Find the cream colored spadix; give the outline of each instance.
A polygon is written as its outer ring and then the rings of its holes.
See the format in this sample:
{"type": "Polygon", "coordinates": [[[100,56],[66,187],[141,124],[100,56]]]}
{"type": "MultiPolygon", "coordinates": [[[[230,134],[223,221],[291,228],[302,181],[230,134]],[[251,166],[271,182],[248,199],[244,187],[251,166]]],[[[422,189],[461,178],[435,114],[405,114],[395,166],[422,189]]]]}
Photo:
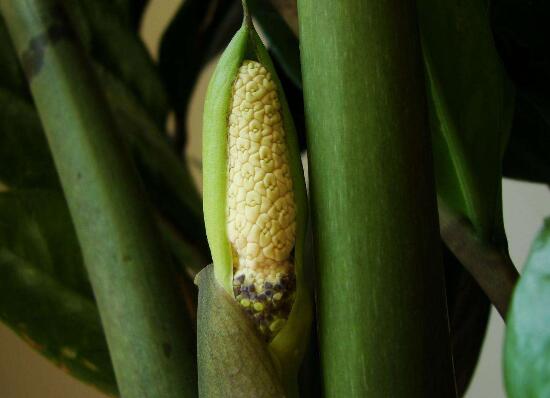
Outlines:
{"type": "Polygon", "coordinates": [[[302,167],[295,129],[281,86],[267,52],[249,20],[244,22],[222,55],[210,82],[206,97],[203,124],[203,200],[206,230],[213,260],[216,281],[237,300],[254,321],[267,342],[283,378],[294,379],[309,337],[312,314],[310,280],[304,276],[303,255],[307,216],[307,201],[302,167]]]}
{"type": "Polygon", "coordinates": [[[287,147],[276,86],[266,68],[256,61],[247,60],[242,63],[232,89],[232,98],[229,119],[228,154],[227,225],[227,232],[233,255],[233,292],[236,298],[246,310],[264,336],[271,338],[284,326],[292,305],[295,286],[294,264],[291,255],[296,239],[295,205],[292,180],[289,169],[287,147]]]}

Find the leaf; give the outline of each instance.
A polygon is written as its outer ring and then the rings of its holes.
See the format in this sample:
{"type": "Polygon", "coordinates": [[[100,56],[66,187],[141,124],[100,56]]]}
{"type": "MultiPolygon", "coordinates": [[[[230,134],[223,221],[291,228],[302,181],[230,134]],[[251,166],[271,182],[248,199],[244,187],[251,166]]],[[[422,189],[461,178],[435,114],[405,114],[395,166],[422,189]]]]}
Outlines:
{"type": "Polygon", "coordinates": [[[307,149],[306,134],[303,93],[301,88],[295,85],[291,78],[286,73],[276,57],[272,56],[273,63],[282,86],[289,106],[289,109],[292,115],[296,129],[300,151],[304,151],[307,149]]]}
{"type": "Polygon", "coordinates": [[[71,0],[66,3],[66,8],[79,39],[87,51],[93,58],[125,84],[159,127],[163,130],[169,107],[168,99],[156,68],[144,44],[131,26],[120,23],[119,15],[114,8],[120,6],[120,2],[116,4],[106,0],[82,1],[71,0]]]}
{"type": "Polygon", "coordinates": [[[178,146],[182,148],[185,143],[185,123],[188,104],[197,78],[202,67],[214,53],[226,46],[232,36],[240,25],[242,18],[230,14],[230,10],[237,2],[230,0],[211,1],[199,0],[187,0],[182,5],[164,33],[161,42],[159,54],[159,68],[176,114],[178,133],[178,146]],[[228,34],[220,38],[216,35],[220,27],[228,34]],[[217,51],[213,51],[211,42],[217,37],[217,51]],[[226,15],[229,22],[229,28],[222,25],[226,15]]]}
{"type": "Polygon", "coordinates": [[[149,0],[114,0],[113,5],[119,9],[119,12],[123,19],[132,27],[137,30],[138,29],[144,12],[149,0]]]}
{"type": "MultiPolygon", "coordinates": [[[[147,114],[124,85],[97,63],[96,71],[101,80],[119,127],[130,147],[148,192],[154,202],[163,213],[167,214],[187,239],[195,244],[205,258],[201,265],[207,264],[208,256],[202,213],[202,203],[186,165],[178,159],[161,135],[153,121],[148,118],[147,114]]],[[[60,189],[58,178],[36,110],[31,104],[0,88],[0,181],[12,187],[46,187],[60,189]]]]}
{"type": "Polygon", "coordinates": [[[109,394],[116,394],[116,384],[105,339],[89,283],[82,262],[82,257],[64,198],[59,192],[38,189],[34,190],[12,191],[0,193],[0,287],[0,319],[12,328],[28,343],[59,366],[81,380],[95,385],[109,394]]]}
{"type": "Polygon", "coordinates": [[[128,89],[119,80],[100,65],[96,65],[96,71],[104,88],[108,100],[120,130],[124,135],[149,195],[154,205],[176,225],[186,239],[199,249],[206,260],[203,265],[207,263],[209,256],[203,219],[202,206],[202,201],[189,171],[187,164],[178,158],[152,120],[148,117],[146,112],[128,89]]]}
{"type": "Polygon", "coordinates": [[[8,0],[0,4],[17,53],[26,65],[27,79],[47,137],[69,207],[98,307],[121,394],[127,398],[144,396],[168,398],[193,395],[196,387],[194,359],[192,353],[192,330],[181,311],[168,255],[155,226],[136,171],[120,138],[110,110],[93,71],[89,58],[83,53],[75,36],[69,34],[68,20],[60,7],[33,0],[22,3],[8,0]],[[25,63],[28,53],[41,56],[25,63]]]}
{"type": "Polygon", "coordinates": [[[4,88],[10,92],[19,92],[27,98],[30,98],[30,94],[25,79],[15,55],[15,53],[2,15],[0,13],[0,87],[4,88]]]}
{"type": "Polygon", "coordinates": [[[504,352],[504,370],[506,388],[510,398],[541,398],[550,396],[550,329],[548,324],[550,317],[550,245],[550,219],[546,219],[542,229],[534,242],[522,276],[515,290],[509,316],[508,326],[506,332],[504,352]]]}
{"type": "Polygon", "coordinates": [[[269,48],[286,74],[295,85],[301,89],[302,85],[300,66],[300,56],[298,39],[286,22],[275,8],[269,1],[257,0],[249,0],[248,3],[252,14],[259,24],[264,35],[266,36],[269,48]]]}
{"type": "Polygon", "coordinates": [[[485,0],[419,0],[418,5],[419,19],[427,82],[437,187],[438,194],[453,210],[467,217],[473,224],[481,239],[492,241],[503,234],[501,208],[501,162],[511,125],[513,97],[513,89],[500,62],[494,44],[485,0]]]}
{"type": "MultiPolygon", "coordinates": [[[[501,165],[503,153],[511,127],[513,94],[513,89],[500,62],[493,41],[486,1],[482,0],[420,0],[418,4],[419,20],[424,60],[438,195],[447,206],[473,224],[476,236],[483,241],[497,244],[500,250],[506,251],[502,216],[501,187],[501,165]]],[[[455,257],[447,252],[445,265],[453,354],[455,358],[455,375],[459,394],[464,394],[475,369],[486,328],[489,305],[487,298],[463,267],[457,268],[455,257]]]]}
{"type": "MultiPolygon", "coordinates": [[[[52,273],[40,277],[41,283],[55,285],[52,291],[35,289],[35,285],[20,286],[17,275],[1,280],[18,290],[19,295],[3,296],[1,306],[2,318],[29,342],[35,342],[54,348],[41,351],[60,366],[67,367],[72,374],[109,392],[115,391],[113,376],[95,375],[94,363],[102,363],[97,356],[107,354],[107,362],[112,372],[107,351],[101,352],[101,348],[86,361],[86,357],[79,357],[80,364],[74,364],[58,356],[67,351],[71,357],[73,352],[56,348],[62,343],[64,329],[67,331],[67,344],[86,353],[91,344],[105,345],[101,327],[97,319],[79,318],[75,315],[66,320],[66,307],[72,305],[68,301],[58,307],[58,292],[63,299],[76,301],[80,300],[61,292],[62,288],[91,294],[86,303],[95,307],[80,258],[77,262],[72,243],[76,241],[76,236],[62,229],[61,225],[72,225],[60,188],[57,176],[37,114],[28,97],[23,97],[29,90],[16,87],[16,92],[0,87],[0,181],[9,191],[5,195],[18,195],[18,202],[34,204],[28,209],[37,220],[48,220],[50,212],[53,219],[48,223],[56,227],[43,233],[54,242],[49,246],[55,248],[55,256],[44,250],[44,238],[37,236],[35,221],[27,223],[23,217],[11,217],[7,234],[4,242],[11,242],[13,231],[29,229],[29,237],[15,245],[19,251],[17,259],[9,263],[26,261],[33,268],[43,265],[51,268],[52,273]],[[67,287],[66,282],[69,275],[78,276],[84,281],[79,288],[67,287]],[[78,323],[74,330],[64,325],[73,320],[78,323]],[[112,379],[111,386],[103,385],[106,377],[112,379]],[[81,331],[83,342],[79,343],[77,331],[81,331]],[[21,322],[27,323],[25,331],[19,328],[21,322]],[[89,338],[85,336],[101,333],[100,337],[89,338]],[[50,323],[46,328],[42,325],[48,318],[50,323]],[[32,304],[37,300],[41,300],[42,306],[32,304]],[[54,211],[50,202],[57,204],[54,211]],[[57,334],[50,336],[52,329],[57,334]],[[36,188],[31,191],[23,188],[36,188]]],[[[115,114],[126,137],[135,136],[136,158],[145,159],[145,165],[149,167],[149,174],[156,185],[152,190],[159,196],[167,175],[176,197],[174,205],[182,215],[180,223],[185,224],[198,220],[197,227],[189,226],[188,230],[200,234],[202,223],[200,200],[186,172],[185,165],[181,163],[167,145],[154,122],[150,120],[148,113],[125,86],[108,72],[102,75],[103,66],[97,62],[96,71],[102,78],[104,87],[113,103],[116,103],[115,114]],[[192,209],[193,218],[184,214],[188,204],[192,209]],[[104,78],[108,74],[112,79],[104,78]]],[[[0,47],[4,67],[11,63],[16,66],[15,71],[20,72],[12,46],[0,47]]],[[[182,267],[188,266],[185,250],[179,250],[175,256],[182,267]]],[[[97,316],[97,309],[86,308],[92,318],[97,316]]],[[[172,240],[183,244],[179,236],[172,240]]],[[[206,264],[206,260],[201,260],[196,265],[206,264]]],[[[6,216],[12,214],[10,205],[6,216]]],[[[6,84],[9,89],[10,80],[6,84]]],[[[4,291],[12,292],[11,288],[4,291]]]]}
{"type": "Polygon", "coordinates": [[[11,93],[0,86],[0,181],[9,186],[17,188],[28,187],[38,188],[43,187],[59,187],[59,182],[41,125],[35,110],[29,102],[19,98],[17,94],[11,93]]]}
{"type": "Polygon", "coordinates": [[[516,108],[510,140],[504,159],[504,172],[506,176],[530,181],[550,183],[550,161],[544,150],[550,143],[550,51],[548,50],[547,39],[550,35],[550,27],[547,22],[550,17],[550,3],[543,0],[528,1],[508,0],[493,0],[491,4],[491,20],[498,50],[505,66],[518,91],[516,108]]]}
{"type": "Polygon", "coordinates": [[[490,302],[477,283],[463,267],[453,254],[443,244],[446,283],[447,303],[449,314],[453,359],[458,396],[464,396],[473,376],[480,354],[487,328],[490,309],[490,302]]]}
{"type": "Polygon", "coordinates": [[[209,265],[198,274],[195,283],[199,286],[198,327],[199,332],[197,336],[199,379],[199,395],[206,397],[241,396],[262,398],[284,396],[284,391],[266,344],[262,340],[251,321],[237,303],[217,282],[214,276],[213,265],[209,265]]]}
{"type": "Polygon", "coordinates": [[[516,99],[515,113],[510,140],[506,150],[503,162],[503,171],[505,176],[517,179],[550,184],[550,160],[547,149],[550,148],[550,112],[545,112],[541,108],[531,101],[529,97],[518,91],[516,99]]]}
{"type": "MultiPolygon", "coordinates": [[[[101,62],[95,62],[94,66],[113,111],[120,129],[125,135],[153,201],[161,211],[171,217],[186,237],[199,247],[207,261],[208,253],[202,215],[202,203],[186,164],[179,160],[170,148],[163,137],[163,133],[151,118],[150,114],[125,82],[110,71],[101,62]]],[[[42,186],[55,186],[59,184],[53,164],[39,120],[29,97],[18,97],[29,93],[25,82],[23,87],[10,85],[16,77],[22,74],[14,51],[7,36],[5,43],[10,44],[0,48],[3,62],[1,65],[14,65],[5,86],[17,88],[16,92],[4,90],[0,87],[1,118],[0,123],[0,165],[0,180],[9,185],[42,186]]],[[[72,16],[81,22],[76,27],[89,28],[84,15],[72,16]]],[[[0,18],[0,34],[7,34],[0,18]]],[[[68,9],[73,12],[82,11],[80,7],[74,6],[68,9]]],[[[85,40],[86,33],[79,32],[80,39],[85,40]]]]}
{"type": "Polygon", "coordinates": [[[547,39],[550,35],[550,27],[547,22],[550,15],[550,3],[544,0],[533,0],[529,1],[515,0],[491,0],[491,23],[495,36],[496,43],[503,62],[511,78],[518,86],[520,91],[527,91],[548,99],[550,87],[550,54],[547,39]]]}

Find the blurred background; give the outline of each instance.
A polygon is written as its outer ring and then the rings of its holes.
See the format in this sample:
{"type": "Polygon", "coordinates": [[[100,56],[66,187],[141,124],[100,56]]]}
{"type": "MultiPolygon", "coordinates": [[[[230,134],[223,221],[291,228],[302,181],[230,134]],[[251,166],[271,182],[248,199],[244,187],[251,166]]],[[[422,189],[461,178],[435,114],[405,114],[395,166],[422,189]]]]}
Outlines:
{"type": "MultiPolygon", "coordinates": [[[[106,397],[92,387],[85,385],[69,376],[39,355],[4,325],[0,323],[0,398],[52,398],[64,397],[97,398],[106,397]]],[[[517,267],[521,269],[526,259],[530,245],[542,223],[543,218],[550,215],[550,192],[546,186],[505,180],[503,188],[504,202],[504,219],[510,247],[510,254],[517,267]]],[[[493,309],[482,353],[475,375],[466,397],[471,398],[505,398],[502,375],[502,358],[501,351],[504,334],[504,325],[498,314],[493,309]]],[[[182,0],[151,0],[144,18],[141,32],[147,46],[153,57],[157,56],[158,42],[166,25],[182,0]]],[[[211,64],[203,74],[196,89],[191,107],[189,123],[190,139],[188,144],[189,159],[196,165],[200,163],[192,161],[200,159],[201,146],[200,137],[203,98],[207,82],[212,69],[211,64]]],[[[195,166],[194,174],[198,181],[200,177],[200,170],[195,166]]]]}

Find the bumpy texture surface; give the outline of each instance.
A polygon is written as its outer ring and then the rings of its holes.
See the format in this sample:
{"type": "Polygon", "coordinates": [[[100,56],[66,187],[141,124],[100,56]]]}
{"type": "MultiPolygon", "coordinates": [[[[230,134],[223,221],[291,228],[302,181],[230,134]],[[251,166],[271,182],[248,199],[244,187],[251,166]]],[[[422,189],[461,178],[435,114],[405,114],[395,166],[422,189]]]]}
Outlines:
{"type": "Polygon", "coordinates": [[[282,328],[290,310],[294,296],[295,282],[292,252],[295,242],[295,206],[292,181],[288,163],[288,156],[276,87],[269,73],[260,63],[253,61],[244,61],[233,87],[232,105],[229,117],[228,154],[228,189],[227,204],[228,236],[233,252],[234,279],[233,284],[235,296],[255,322],[262,333],[269,340],[282,328]]]}

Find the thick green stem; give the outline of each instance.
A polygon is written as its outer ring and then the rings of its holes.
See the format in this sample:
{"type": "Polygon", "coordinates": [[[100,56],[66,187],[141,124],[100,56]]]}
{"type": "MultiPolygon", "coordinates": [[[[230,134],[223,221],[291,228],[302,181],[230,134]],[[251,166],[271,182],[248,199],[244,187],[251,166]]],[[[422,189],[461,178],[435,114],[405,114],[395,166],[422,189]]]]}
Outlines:
{"type": "Polygon", "coordinates": [[[430,142],[426,119],[426,105],[414,1],[379,0],[366,2],[362,0],[298,0],[303,78],[309,151],[313,225],[316,261],[318,266],[318,301],[320,346],[326,397],[452,397],[456,395],[452,368],[441,256],[430,142]]]}
{"type": "Polygon", "coordinates": [[[60,3],[53,0],[1,0],[0,7],[30,84],[32,93],[42,121],[70,209],[84,256],[86,266],[96,297],[120,392],[123,397],[158,397],[164,398],[194,396],[196,392],[196,376],[192,351],[192,325],[184,325],[185,309],[178,301],[175,288],[171,283],[168,264],[169,258],[161,244],[135,170],[120,140],[112,117],[85,55],[74,37],[60,3]]]}

